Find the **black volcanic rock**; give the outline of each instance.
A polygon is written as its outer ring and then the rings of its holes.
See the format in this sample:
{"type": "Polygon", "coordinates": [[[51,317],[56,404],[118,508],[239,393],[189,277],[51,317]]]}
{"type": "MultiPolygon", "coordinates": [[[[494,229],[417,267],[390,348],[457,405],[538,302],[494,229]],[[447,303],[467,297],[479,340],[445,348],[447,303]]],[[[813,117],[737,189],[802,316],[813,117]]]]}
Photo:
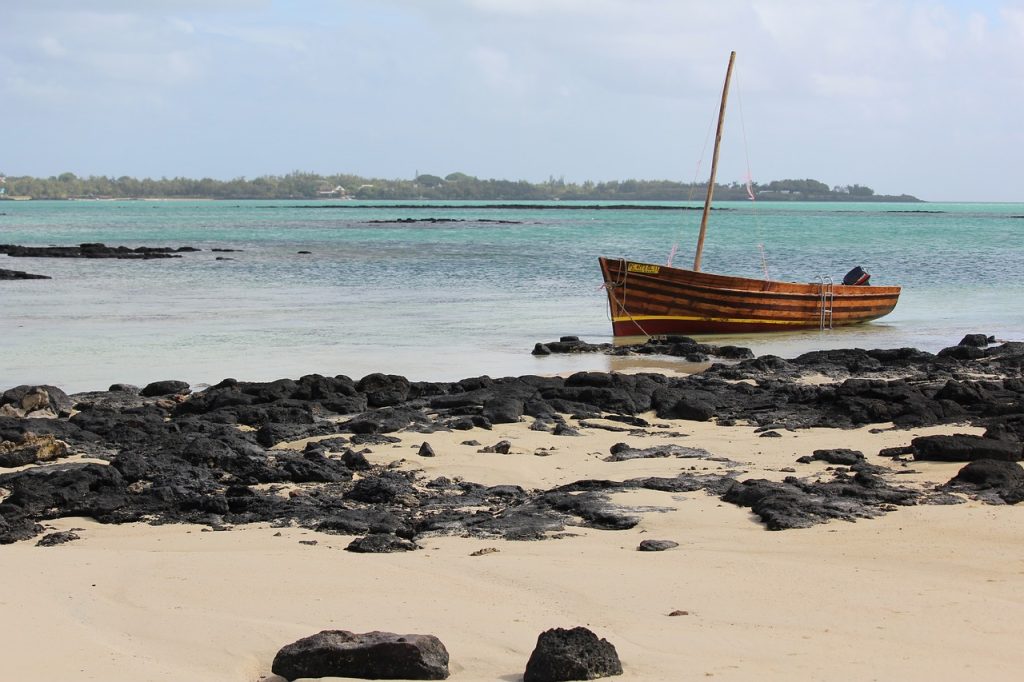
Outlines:
{"type": "Polygon", "coordinates": [[[388,553],[412,551],[418,550],[419,546],[409,540],[393,535],[381,533],[377,533],[353,540],[345,549],[350,552],[361,553],[388,553]]]}
{"type": "Polygon", "coordinates": [[[0,405],[10,405],[25,412],[26,415],[38,410],[49,409],[56,415],[67,414],[74,404],[70,397],[58,387],[50,385],[21,385],[4,391],[0,396],[0,405]]]}
{"type": "Polygon", "coordinates": [[[383,472],[376,476],[369,476],[359,479],[345,495],[346,499],[367,503],[392,503],[404,496],[410,497],[415,495],[415,491],[408,478],[405,474],[398,472],[383,472]]]}
{"type": "Polygon", "coordinates": [[[125,481],[115,467],[91,464],[64,464],[43,468],[34,468],[0,476],[0,486],[10,490],[11,494],[2,503],[2,507],[14,508],[22,515],[38,519],[46,519],[64,516],[88,516],[102,520],[111,513],[129,504],[125,481]]]}
{"type": "Polygon", "coordinates": [[[992,343],[994,343],[994,337],[979,333],[972,333],[964,336],[958,344],[960,346],[971,346],[981,348],[985,348],[992,343]]]}
{"type": "Polygon", "coordinates": [[[814,368],[822,368],[826,367],[833,371],[836,366],[851,374],[860,374],[865,372],[876,371],[882,367],[882,363],[867,351],[860,349],[837,349],[831,350],[811,351],[794,358],[791,362],[796,365],[814,368]]]}
{"type": "Polygon", "coordinates": [[[44,275],[34,274],[21,271],[5,269],[0,269],[0,280],[31,280],[52,279],[51,277],[44,275]]]}
{"type": "Polygon", "coordinates": [[[18,467],[28,464],[55,460],[67,456],[68,452],[66,444],[50,434],[39,436],[27,432],[18,444],[11,441],[0,441],[0,468],[11,468],[18,467]]]}
{"type": "Polygon", "coordinates": [[[72,531],[60,531],[47,534],[36,542],[36,546],[45,547],[55,546],[80,539],[80,536],[72,531]]]}
{"type": "Polygon", "coordinates": [[[524,406],[523,401],[513,397],[496,397],[485,401],[483,405],[482,415],[489,420],[492,424],[505,423],[514,423],[520,421],[524,412],[524,406]]]}
{"type": "Polygon", "coordinates": [[[971,462],[961,469],[956,476],[945,485],[946,489],[964,493],[983,501],[993,503],[1019,504],[1024,501],[1024,470],[1019,463],[998,460],[980,459],[971,462]]]}
{"type": "Polygon", "coordinates": [[[343,428],[353,433],[359,434],[378,433],[389,433],[403,430],[413,424],[426,421],[422,413],[417,409],[405,407],[388,407],[365,412],[344,423],[343,428]]]}
{"type": "Polygon", "coordinates": [[[17,515],[12,509],[7,509],[0,516],[0,545],[10,544],[32,538],[43,532],[43,527],[24,515],[17,515]]]}
{"type": "Polygon", "coordinates": [[[324,482],[336,482],[352,480],[352,474],[343,461],[327,458],[318,452],[314,451],[298,455],[289,455],[282,453],[277,455],[277,464],[287,476],[287,480],[297,483],[324,482]]]}
{"type": "Polygon", "coordinates": [[[982,459],[991,459],[1012,462],[1020,461],[1024,456],[1021,442],[999,440],[968,434],[922,436],[913,439],[911,445],[914,450],[914,460],[965,462],[982,459]]]}
{"type": "Polygon", "coordinates": [[[707,421],[715,416],[715,408],[711,402],[705,399],[699,391],[677,393],[677,399],[668,398],[657,411],[657,416],[661,418],[678,419],[693,421],[707,421]]]}
{"type": "Polygon", "coordinates": [[[1024,484],[1024,467],[1016,463],[1003,460],[981,459],[971,462],[962,468],[954,478],[950,480],[949,484],[968,484],[980,488],[1011,488],[1024,484]]]}
{"type": "Polygon", "coordinates": [[[359,634],[341,630],[326,630],[283,647],[276,655],[272,664],[272,672],[288,680],[303,678],[337,677],[371,679],[441,680],[449,676],[449,655],[443,644],[433,635],[402,635],[377,631],[359,634]]]}
{"type": "Polygon", "coordinates": [[[749,479],[742,482],[734,482],[721,498],[725,501],[748,508],[762,520],[768,530],[780,530],[809,527],[832,520],[854,521],[859,518],[871,518],[885,513],[895,506],[906,506],[916,504],[919,496],[911,490],[890,486],[864,465],[856,465],[854,477],[837,472],[833,480],[826,482],[809,482],[790,476],[780,483],[761,479],[749,479]]]}
{"type": "Polygon", "coordinates": [[[666,355],[683,358],[693,362],[705,362],[709,356],[731,359],[744,359],[755,357],[750,349],[733,346],[716,346],[708,344],[699,344],[692,338],[680,336],[673,336],[663,339],[652,338],[641,344],[614,345],[610,343],[592,344],[581,340],[575,336],[563,336],[557,341],[536,343],[532,351],[533,356],[541,356],[557,354],[600,353],[619,356],[632,355],[666,355]]]}
{"type": "Polygon", "coordinates": [[[527,663],[522,682],[559,682],[573,680],[589,680],[622,674],[623,670],[615,647],[605,639],[601,638],[585,627],[575,627],[570,629],[554,628],[541,633],[527,663]]]}
{"type": "Polygon", "coordinates": [[[187,382],[176,380],[164,380],[151,383],[144,387],[140,392],[142,396],[148,397],[168,395],[181,395],[188,394],[191,390],[187,382]]]}
{"type": "Polygon", "coordinates": [[[362,378],[356,386],[357,391],[366,395],[367,403],[370,407],[386,407],[400,404],[409,397],[410,382],[403,376],[375,373],[362,378]]]}
{"type": "MultiPolygon", "coordinates": [[[[634,527],[639,523],[640,518],[610,505],[602,494],[590,491],[582,495],[573,489],[573,483],[544,493],[539,497],[539,503],[553,510],[579,517],[582,521],[581,525],[607,530],[626,530],[634,527]]],[[[613,483],[611,487],[618,487],[613,483]]]]}
{"type": "Polygon", "coordinates": [[[804,456],[797,459],[802,463],[808,463],[812,461],[823,461],[832,464],[850,466],[865,461],[865,457],[862,452],[845,448],[837,448],[833,449],[823,449],[815,450],[811,456],[804,456]]]}
{"type": "Polygon", "coordinates": [[[370,464],[363,453],[347,449],[342,453],[341,460],[344,465],[349,469],[353,471],[363,471],[371,468],[370,464]]]}
{"type": "Polygon", "coordinates": [[[946,359],[965,360],[974,360],[986,357],[985,349],[974,345],[958,345],[942,349],[938,352],[937,357],[946,359]]]}
{"type": "Polygon", "coordinates": [[[684,458],[711,458],[713,454],[704,449],[668,444],[639,449],[631,447],[624,443],[617,443],[610,448],[610,455],[603,460],[609,462],[617,462],[637,459],[671,457],[684,458]]]}
{"type": "Polygon", "coordinates": [[[49,246],[41,247],[0,244],[0,253],[5,253],[12,257],[88,258],[139,259],[180,258],[180,253],[200,251],[193,247],[180,247],[176,249],[168,247],[140,247],[132,248],[121,246],[111,247],[101,243],[83,243],[76,246],[49,246]]]}
{"type": "MultiPolygon", "coordinates": [[[[410,541],[442,533],[480,538],[543,539],[577,525],[611,531],[635,527],[642,512],[613,504],[614,492],[639,488],[675,493],[702,491],[749,508],[771,529],[797,528],[832,521],[870,518],[909,504],[952,503],[969,496],[994,505],[1024,500],[1024,488],[1010,480],[988,488],[965,479],[942,489],[900,488],[895,473],[834,449],[825,458],[841,468],[816,474],[820,480],[737,481],[732,474],[684,472],[668,477],[577,481],[548,490],[523,490],[513,486],[487,486],[390,468],[392,435],[427,434],[446,429],[482,430],[501,420],[530,416],[535,427],[558,435],[589,428],[629,429],[631,441],[668,431],[638,414],[713,416],[721,424],[750,423],[765,433],[820,427],[846,428],[892,421],[899,427],[959,423],[986,428],[985,437],[970,436],[957,447],[971,459],[1019,460],[1024,434],[1024,344],[1011,342],[984,348],[980,359],[940,357],[907,348],[806,354],[792,362],[770,357],[713,365],[705,373],[686,376],[579,372],[569,377],[473,377],[454,382],[413,382],[391,375],[369,375],[357,383],[348,377],[312,375],[268,382],[223,381],[195,394],[111,390],[65,396],[53,387],[16,387],[0,397],[0,446],[16,462],[37,468],[1,474],[0,521],[0,543],[24,540],[42,532],[40,521],[84,514],[105,522],[203,523],[218,526],[262,522],[348,535],[387,535],[410,541]],[[111,464],[55,464],[29,453],[34,444],[60,441],[69,453],[85,455],[111,464]],[[836,378],[837,383],[812,385],[796,380],[810,371],[836,378]],[[279,447],[281,441],[326,437],[299,451],[279,447]]],[[[702,457],[728,467],[741,467],[684,446],[674,450],[638,445],[632,455],[702,457]]],[[[930,448],[947,457],[951,446],[941,441],[917,441],[912,452],[926,458],[930,448]]],[[[692,349],[693,340],[675,338],[664,346],[692,349]]],[[[558,458],[557,447],[536,451],[558,458]]],[[[610,464],[609,475],[622,467],[610,464]]]]}

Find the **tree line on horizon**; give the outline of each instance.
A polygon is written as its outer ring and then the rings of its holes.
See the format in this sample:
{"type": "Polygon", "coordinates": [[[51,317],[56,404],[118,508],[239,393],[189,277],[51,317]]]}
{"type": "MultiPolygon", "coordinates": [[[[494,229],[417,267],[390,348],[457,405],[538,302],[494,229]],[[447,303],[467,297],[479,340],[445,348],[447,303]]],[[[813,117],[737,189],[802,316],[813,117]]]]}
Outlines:
{"type": "MultiPolygon", "coordinates": [[[[553,177],[541,183],[480,178],[457,172],[443,177],[422,173],[412,180],[368,178],[350,174],[322,175],[304,172],[295,172],[280,176],[261,176],[253,179],[239,178],[225,181],[210,178],[194,179],[180,177],[160,179],[98,176],[80,177],[70,172],[46,178],[7,176],[0,189],[5,190],[7,198],[18,196],[39,199],[172,198],[181,199],[280,199],[437,200],[499,200],[702,201],[708,184],[660,180],[588,181],[576,183],[553,177]]],[[[716,200],[748,200],[751,194],[760,201],[920,201],[911,195],[877,195],[871,188],[857,184],[831,187],[814,179],[786,179],[762,183],[715,183],[716,200]]]]}

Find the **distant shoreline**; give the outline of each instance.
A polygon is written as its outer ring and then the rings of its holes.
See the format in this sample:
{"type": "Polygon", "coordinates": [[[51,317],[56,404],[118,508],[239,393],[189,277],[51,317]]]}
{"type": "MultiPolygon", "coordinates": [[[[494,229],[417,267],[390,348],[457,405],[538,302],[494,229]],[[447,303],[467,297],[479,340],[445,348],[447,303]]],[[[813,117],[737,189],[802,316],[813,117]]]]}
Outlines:
{"type": "MultiPolygon", "coordinates": [[[[356,199],[301,197],[159,197],[106,197],[100,198],[70,197],[66,198],[18,196],[14,197],[0,197],[0,201],[48,201],[97,203],[106,202],[187,202],[202,201],[217,202],[240,201],[306,201],[337,202],[318,206],[293,206],[289,208],[375,208],[362,202],[402,201],[411,203],[382,205],[381,208],[448,208],[525,209],[530,208],[546,210],[558,209],[655,210],[701,210],[700,206],[686,206],[664,205],[668,203],[698,204],[697,200],[671,199],[631,199],[625,200],[613,198],[561,199],[532,199],[525,203],[507,203],[521,200],[501,198],[493,199],[468,199],[474,203],[439,204],[427,202],[448,201],[461,201],[457,199],[412,198],[356,199]],[[620,202],[615,204],[594,203],[609,201],[620,202]]],[[[768,203],[776,204],[783,203],[936,203],[912,197],[875,197],[870,199],[845,197],[785,199],[764,197],[754,201],[739,199],[722,198],[721,202],[768,203]]],[[[963,202],[968,203],[994,203],[990,202],[963,202]]],[[[713,206],[711,210],[723,210],[713,206]]]]}
{"type": "MultiPolygon", "coordinates": [[[[410,179],[369,178],[348,174],[324,175],[299,172],[286,175],[226,180],[183,178],[80,177],[68,172],[49,178],[7,176],[4,180],[6,197],[88,201],[123,200],[324,200],[413,201],[426,200],[449,201],[603,201],[626,202],[649,201],[703,201],[709,189],[706,182],[687,183],[671,180],[623,180],[571,182],[552,177],[542,182],[479,178],[456,172],[443,177],[421,173],[410,179]]],[[[775,180],[766,183],[750,182],[714,183],[713,192],[716,201],[773,201],[920,202],[915,196],[879,194],[869,187],[858,184],[833,185],[807,178],[775,180]]]]}

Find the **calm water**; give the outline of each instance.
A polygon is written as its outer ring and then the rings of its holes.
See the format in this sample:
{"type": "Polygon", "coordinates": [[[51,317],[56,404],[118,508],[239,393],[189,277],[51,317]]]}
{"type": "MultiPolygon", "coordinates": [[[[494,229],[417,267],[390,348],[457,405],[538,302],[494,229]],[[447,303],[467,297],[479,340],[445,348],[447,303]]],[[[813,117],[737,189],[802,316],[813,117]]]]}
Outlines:
{"type": "MultiPolygon", "coordinates": [[[[378,204],[304,202],[55,202],[0,202],[0,243],[43,245],[102,241],[110,245],[197,246],[205,251],[177,259],[142,261],[0,258],[0,267],[51,275],[53,280],[0,282],[0,389],[22,383],[52,383],[71,391],[104,388],[112,382],[147,383],[164,377],[209,384],[228,376],[257,381],[309,373],[361,375],[378,370],[428,380],[622,367],[622,361],[603,357],[532,357],[532,344],[572,333],[592,342],[610,341],[610,324],[596,260],[599,254],[664,263],[674,241],[681,242],[675,264],[690,266],[700,215],[698,210],[629,210],[451,209],[425,203],[412,209],[378,204]],[[373,222],[409,219],[451,218],[460,222],[373,222]],[[212,254],[211,248],[241,249],[238,253],[212,254]]],[[[759,243],[764,245],[771,278],[811,282],[821,273],[839,279],[856,264],[873,273],[872,284],[901,284],[905,289],[895,312],[875,323],[841,330],[752,337],[705,337],[712,342],[730,342],[789,357],[812,348],[914,346],[932,351],[957,342],[966,332],[984,332],[1008,339],[1024,339],[1024,204],[724,204],[713,214],[702,265],[706,271],[762,277],[759,243]]]]}

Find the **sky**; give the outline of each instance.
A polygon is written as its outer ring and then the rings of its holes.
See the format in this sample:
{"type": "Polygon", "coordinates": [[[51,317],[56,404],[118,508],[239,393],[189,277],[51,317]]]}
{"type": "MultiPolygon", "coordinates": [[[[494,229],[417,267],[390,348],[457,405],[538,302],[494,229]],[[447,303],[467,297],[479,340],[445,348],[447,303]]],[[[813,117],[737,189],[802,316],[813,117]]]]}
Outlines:
{"type": "Polygon", "coordinates": [[[88,0],[0,0],[0,174],[46,176],[60,174],[231,179],[303,171],[394,178],[461,172],[483,178],[583,181],[639,179],[706,180],[710,161],[710,140],[730,50],[738,51],[718,174],[719,182],[813,177],[830,185],[862,184],[882,193],[906,193],[934,201],[1024,201],[1024,0],[717,0],[88,0]]]}

